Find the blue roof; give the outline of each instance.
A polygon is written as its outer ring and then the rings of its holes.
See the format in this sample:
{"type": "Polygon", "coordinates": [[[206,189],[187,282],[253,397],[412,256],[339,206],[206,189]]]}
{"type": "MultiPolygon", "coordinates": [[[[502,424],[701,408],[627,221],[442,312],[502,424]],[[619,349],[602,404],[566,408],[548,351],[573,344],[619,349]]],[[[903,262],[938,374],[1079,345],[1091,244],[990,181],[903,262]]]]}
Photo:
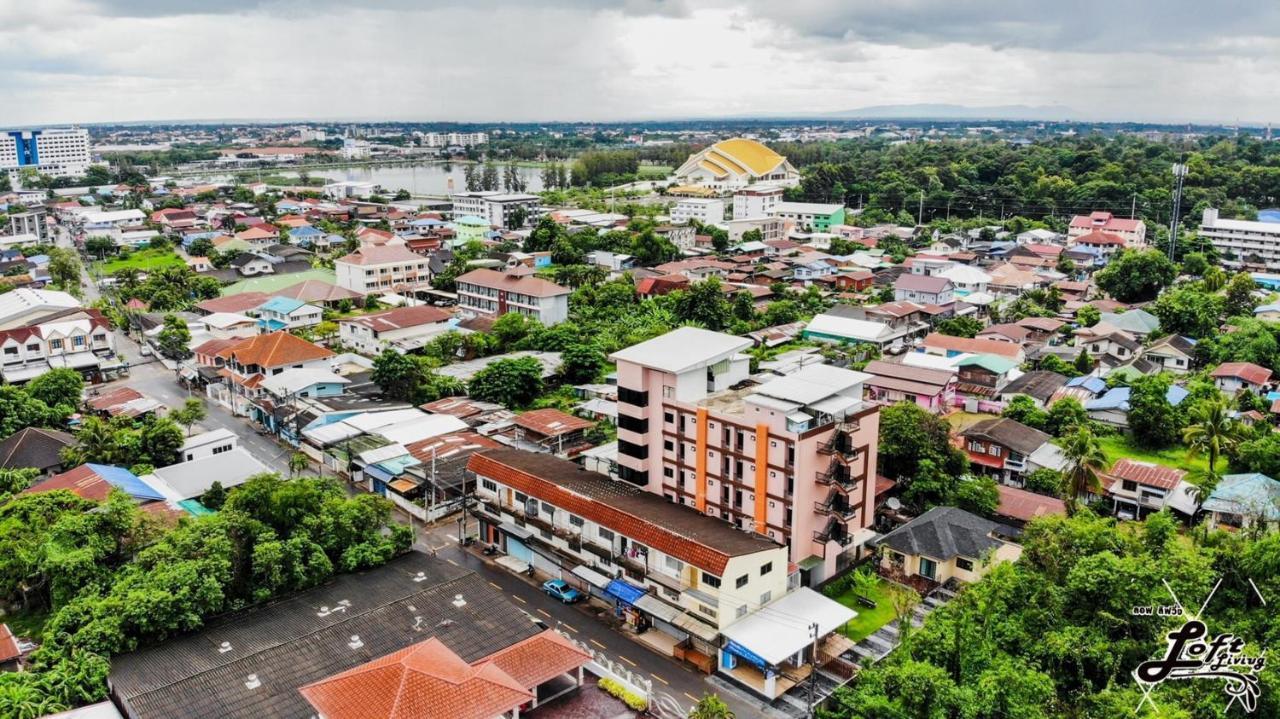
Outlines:
{"type": "MultiPolygon", "coordinates": [[[[1104,410],[1117,409],[1126,412],[1130,409],[1130,395],[1131,391],[1129,387],[1116,387],[1108,391],[1102,396],[1092,400],[1088,400],[1084,405],[1086,410],[1104,410]]],[[[1177,406],[1188,396],[1189,392],[1181,386],[1171,385],[1166,393],[1166,400],[1173,406],[1177,406]]]]}
{"type": "Polygon", "coordinates": [[[290,237],[307,237],[322,236],[326,234],[322,231],[310,225],[303,225],[289,230],[290,237]]]}
{"type": "Polygon", "coordinates": [[[155,500],[165,500],[164,496],[127,469],[110,465],[88,464],[89,468],[102,479],[115,487],[120,489],[136,499],[155,500]]]}
{"type": "Polygon", "coordinates": [[[1266,475],[1258,473],[1224,475],[1214,490],[1203,503],[1202,508],[1208,511],[1256,515],[1262,512],[1268,521],[1280,520],[1280,482],[1266,475]]]}
{"type": "Polygon", "coordinates": [[[455,224],[474,226],[478,226],[489,227],[489,221],[474,215],[465,215],[454,219],[455,224]]]}
{"type": "Polygon", "coordinates": [[[632,604],[647,593],[645,590],[630,584],[620,579],[614,579],[609,582],[605,589],[605,593],[614,597],[628,604],[632,604]]]}
{"type": "Polygon", "coordinates": [[[287,314],[291,313],[306,305],[306,303],[297,299],[277,296],[273,297],[262,304],[258,309],[287,314]]]}
{"type": "Polygon", "coordinates": [[[1065,386],[1070,387],[1081,387],[1094,394],[1102,393],[1107,389],[1106,382],[1098,377],[1090,375],[1085,375],[1069,379],[1065,386]]]}
{"type": "Polygon", "coordinates": [[[414,227],[436,227],[443,226],[447,223],[441,220],[432,218],[425,218],[411,221],[410,225],[414,227]]]}
{"type": "Polygon", "coordinates": [[[273,319],[259,318],[256,323],[265,329],[269,332],[273,332],[287,328],[287,323],[281,320],[273,319]]]}

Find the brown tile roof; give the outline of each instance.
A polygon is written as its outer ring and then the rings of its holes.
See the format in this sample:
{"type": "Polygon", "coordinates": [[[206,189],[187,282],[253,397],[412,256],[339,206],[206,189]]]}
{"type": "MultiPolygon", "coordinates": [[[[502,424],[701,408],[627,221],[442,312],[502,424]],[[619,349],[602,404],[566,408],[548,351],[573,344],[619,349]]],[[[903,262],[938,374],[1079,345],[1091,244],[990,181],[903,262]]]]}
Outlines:
{"type": "Polygon", "coordinates": [[[545,408],[525,412],[516,416],[513,421],[518,426],[544,436],[555,437],[590,428],[594,426],[593,422],[571,415],[554,408],[545,408]]]}
{"type": "Polygon", "coordinates": [[[0,441],[0,468],[9,469],[32,467],[42,471],[61,465],[60,453],[62,449],[75,443],[75,438],[70,434],[55,430],[33,427],[27,427],[0,441]]]}
{"type": "Polygon", "coordinates": [[[915,367],[897,363],[879,360],[873,360],[867,364],[863,371],[873,376],[864,383],[868,386],[932,396],[942,392],[953,380],[955,376],[954,371],[915,367]]]}
{"type": "Polygon", "coordinates": [[[630,485],[584,469],[575,463],[548,455],[512,449],[496,449],[479,452],[470,457],[468,469],[613,530],[715,575],[722,575],[730,558],[774,549],[781,546],[761,536],[741,531],[729,524],[630,485]]]}
{"type": "Polygon", "coordinates": [[[376,332],[380,332],[442,322],[446,321],[452,317],[451,313],[439,308],[428,305],[422,305],[411,307],[401,307],[376,313],[351,318],[343,321],[366,327],[376,332]]]}
{"type": "Polygon", "coordinates": [[[331,351],[283,331],[248,338],[218,352],[217,356],[229,359],[233,357],[242,364],[252,364],[264,367],[274,367],[326,358],[335,354],[331,351]]]}
{"type": "Polygon", "coordinates": [[[1095,230],[1084,235],[1075,238],[1074,244],[1083,244],[1095,246],[1125,246],[1125,240],[1117,235],[1099,230],[1095,230]]]}
{"type": "Polygon", "coordinates": [[[961,437],[982,439],[1016,451],[1025,455],[1030,455],[1052,439],[1050,435],[1008,418],[991,418],[974,423],[961,432],[961,437]]]}
{"type": "Polygon", "coordinates": [[[999,497],[999,503],[996,513],[1001,516],[1026,522],[1041,516],[1058,515],[1065,515],[1066,511],[1065,504],[1062,500],[1026,490],[1000,484],[996,484],[999,497]]]}
{"type": "Polygon", "coordinates": [[[263,292],[244,292],[224,296],[203,301],[196,304],[196,308],[208,313],[239,313],[256,308],[272,296],[263,292]]]}
{"type": "Polygon", "coordinates": [[[334,302],[346,299],[354,300],[363,297],[360,293],[325,281],[312,279],[303,281],[287,287],[274,293],[274,296],[286,297],[306,302],[334,302]]]}
{"type": "Polygon", "coordinates": [[[523,686],[494,663],[485,660],[470,665],[434,637],[331,677],[300,687],[298,691],[327,719],[487,719],[504,714],[534,698],[534,693],[523,686]]]}
{"type": "Polygon", "coordinates": [[[1236,378],[1255,385],[1261,385],[1270,380],[1272,374],[1271,370],[1252,363],[1244,362],[1230,362],[1219,365],[1210,375],[1216,378],[1221,378],[1225,377],[1236,378]]]}
{"type": "Polygon", "coordinates": [[[240,343],[243,340],[236,338],[228,338],[226,339],[211,339],[199,345],[192,350],[195,355],[211,357],[217,356],[222,350],[240,343]]]}
{"type": "Polygon", "coordinates": [[[520,276],[488,269],[477,269],[457,277],[457,283],[469,283],[496,290],[505,290],[538,297],[550,297],[570,294],[571,290],[549,281],[531,276],[520,276]]]}
{"type": "Polygon", "coordinates": [[[1185,471],[1152,463],[1142,462],[1125,458],[1118,460],[1107,473],[1107,477],[1114,481],[1125,480],[1133,481],[1143,485],[1155,487],[1167,490],[1173,489],[1187,475],[1185,471]]]}
{"type": "Polygon", "coordinates": [[[337,261],[353,265],[370,265],[413,262],[427,262],[427,258],[412,251],[403,246],[389,245],[382,246],[367,246],[359,248],[354,252],[338,259],[337,261]]]}
{"type": "Polygon", "coordinates": [[[924,339],[924,346],[965,353],[978,354],[992,354],[1011,359],[1016,359],[1022,351],[1020,345],[1014,343],[983,339],[955,337],[938,333],[931,333],[924,339]]]}

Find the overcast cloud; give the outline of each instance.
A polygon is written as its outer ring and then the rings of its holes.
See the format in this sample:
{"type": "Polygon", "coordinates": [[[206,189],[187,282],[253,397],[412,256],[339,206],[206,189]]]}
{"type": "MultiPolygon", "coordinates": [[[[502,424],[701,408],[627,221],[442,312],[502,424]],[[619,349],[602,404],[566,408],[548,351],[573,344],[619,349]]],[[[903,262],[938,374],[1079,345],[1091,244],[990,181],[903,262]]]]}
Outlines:
{"type": "Polygon", "coordinates": [[[810,115],[876,105],[929,104],[1063,106],[1077,119],[1267,122],[1280,116],[1280,3],[1243,0],[1136,2],[1117,0],[1032,1],[900,0],[538,0],[368,0],[356,3],[328,0],[0,0],[0,125],[178,119],[323,119],[503,121],[656,119],[771,114],[810,115]]]}

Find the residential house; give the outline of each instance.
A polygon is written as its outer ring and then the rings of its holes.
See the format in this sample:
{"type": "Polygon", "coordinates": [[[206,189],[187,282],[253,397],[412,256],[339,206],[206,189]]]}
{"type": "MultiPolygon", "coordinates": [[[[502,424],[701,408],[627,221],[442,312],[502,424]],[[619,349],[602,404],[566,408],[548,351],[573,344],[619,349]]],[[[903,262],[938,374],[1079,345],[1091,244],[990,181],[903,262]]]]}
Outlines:
{"type": "MultiPolygon", "coordinates": [[[[1103,395],[1084,401],[1084,407],[1089,415],[1090,419],[1122,429],[1128,429],[1127,414],[1129,410],[1130,388],[1126,386],[1110,388],[1103,395]]],[[[1166,392],[1166,398],[1172,406],[1178,406],[1189,394],[1185,388],[1173,384],[1166,392]]]]}
{"type": "Polygon", "coordinates": [[[1201,509],[1208,514],[1210,523],[1216,526],[1237,529],[1251,528],[1261,523],[1268,529],[1280,528],[1280,482],[1262,473],[1228,474],[1221,478],[1214,489],[1202,503],[1201,509]]]}
{"type": "Polygon", "coordinates": [[[956,373],[952,370],[930,369],[877,360],[873,360],[862,370],[871,376],[864,382],[867,400],[887,405],[905,401],[914,403],[933,414],[942,414],[949,410],[954,403],[957,384],[956,373]]]}
{"type": "Polygon", "coordinates": [[[999,497],[999,502],[995,514],[1000,520],[1016,528],[1024,528],[1030,521],[1047,516],[1064,516],[1066,512],[1065,502],[1057,498],[998,483],[996,487],[999,497]]]}
{"type": "Polygon", "coordinates": [[[901,346],[906,338],[916,333],[917,329],[909,327],[896,329],[885,323],[863,319],[858,319],[829,311],[814,317],[806,326],[802,334],[805,339],[839,343],[862,344],[871,344],[882,350],[896,344],[901,346]]]}
{"type": "Polygon", "coordinates": [[[473,270],[458,277],[457,282],[458,305],[460,309],[480,315],[497,317],[510,312],[517,312],[549,326],[564,321],[568,316],[568,300],[571,290],[549,281],[533,276],[531,271],[526,268],[519,268],[503,272],[487,269],[473,270]]]}
{"type": "Polygon", "coordinates": [[[1030,330],[1015,323],[1002,323],[989,325],[976,334],[975,338],[979,339],[1006,342],[1018,345],[1026,344],[1031,334],[1030,330]]]}
{"type": "Polygon", "coordinates": [[[620,478],[745,530],[790,544],[790,561],[801,564],[803,583],[817,583],[857,558],[870,534],[880,407],[863,399],[867,374],[814,363],[760,383],[748,382],[750,359],[744,354],[752,340],[686,326],[612,354],[618,368],[618,456],[620,478]]]}
{"type": "Polygon", "coordinates": [[[0,441],[0,470],[37,469],[39,477],[45,477],[63,470],[64,466],[61,456],[62,450],[76,443],[73,435],[57,430],[35,427],[27,427],[16,432],[0,441]]]}
{"type": "Polygon", "coordinates": [[[1016,325],[1027,330],[1026,341],[1038,343],[1048,342],[1067,324],[1063,321],[1058,319],[1042,317],[1029,317],[1016,321],[1016,325]]]}
{"type": "Polygon", "coordinates": [[[1099,231],[1093,231],[1086,234],[1077,236],[1071,241],[1074,248],[1081,248],[1089,250],[1097,256],[1100,263],[1104,263],[1127,246],[1126,239],[1114,233],[1099,231]]]}
{"type": "Polygon", "coordinates": [[[925,337],[920,351],[948,357],[954,357],[961,354],[986,354],[1000,356],[1018,363],[1025,361],[1025,353],[1021,346],[1006,342],[983,339],[957,337],[935,333],[930,333],[925,337]]]}
{"type": "Polygon", "coordinates": [[[419,349],[431,338],[451,328],[452,313],[440,308],[426,305],[402,307],[375,313],[347,318],[338,322],[340,343],[372,357],[390,348],[403,352],[419,349]]]}
{"type": "Polygon", "coordinates": [[[1067,384],[1069,378],[1056,372],[1037,370],[1024,373],[1007,383],[1000,391],[1000,400],[1006,404],[1012,401],[1015,396],[1022,395],[1030,397],[1038,407],[1045,408],[1049,406],[1055,394],[1067,384]]]}
{"type": "Polygon", "coordinates": [[[954,300],[954,289],[951,281],[944,277],[935,275],[923,275],[908,273],[899,276],[894,283],[895,300],[916,302],[924,304],[945,305],[951,304],[954,300]]]}
{"type": "Polygon", "coordinates": [[[988,354],[974,354],[959,360],[955,364],[958,376],[957,392],[969,396],[983,398],[994,398],[1015,377],[1019,374],[1017,361],[1006,357],[988,354]]]}
{"type": "Polygon", "coordinates": [[[964,583],[977,581],[999,562],[1016,561],[1021,555],[1022,547],[1010,540],[1020,534],[1018,530],[991,521],[954,507],[938,506],[875,540],[880,566],[889,576],[909,581],[919,576],[933,587],[953,580],[964,583]]]}
{"type": "Polygon", "coordinates": [[[1131,309],[1121,313],[1101,312],[1099,322],[1126,332],[1141,341],[1159,329],[1159,319],[1154,315],[1141,309],[1131,309]]]}
{"type": "Polygon", "coordinates": [[[200,317],[191,324],[199,326],[211,337],[216,339],[239,338],[249,337],[259,333],[258,319],[242,314],[223,312],[219,312],[200,317]]]}
{"type": "Polygon", "coordinates": [[[1126,247],[1143,247],[1146,242],[1146,224],[1141,220],[1115,217],[1112,213],[1104,211],[1096,211],[1086,215],[1074,216],[1068,227],[1068,242],[1078,242],[1080,238],[1095,233],[1108,233],[1120,238],[1126,247]]]}
{"type": "Polygon", "coordinates": [[[997,417],[981,420],[965,428],[959,433],[963,447],[971,463],[981,471],[993,475],[1002,482],[1021,484],[1024,476],[1037,468],[1030,458],[1045,446],[1050,445],[1052,436],[1008,418],[997,417]]]}
{"type": "Polygon", "coordinates": [[[1230,362],[1219,365],[1210,374],[1216,386],[1222,391],[1228,394],[1233,395],[1242,390],[1257,394],[1263,391],[1271,379],[1272,373],[1270,369],[1249,362],[1230,362]]]}
{"type": "Polygon", "coordinates": [[[961,298],[973,293],[986,293],[992,278],[990,274],[978,268],[963,264],[955,263],[940,272],[936,275],[951,282],[954,289],[954,296],[961,298]]]}
{"type": "Polygon", "coordinates": [[[388,245],[370,245],[361,247],[354,252],[336,260],[334,264],[338,286],[362,295],[390,293],[412,293],[419,290],[431,290],[427,258],[411,251],[402,246],[388,245]]]}
{"type": "Polygon", "coordinates": [[[232,259],[229,265],[239,276],[250,277],[266,274],[273,274],[275,270],[273,264],[266,259],[255,254],[243,252],[232,259]]]}
{"type": "Polygon", "coordinates": [[[768,210],[769,216],[791,221],[800,229],[804,231],[828,232],[832,227],[845,224],[846,210],[843,205],[836,203],[815,203],[779,201],[768,210]]]}
{"type": "Polygon", "coordinates": [[[247,244],[251,249],[264,249],[279,242],[279,230],[273,226],[266,224],[255,224],[242,231],[235,233],[234,238],[247,244]]]}
{"type": "MultiPolygon", "coordinates": [[[[219,363],[225,383],[210,385],[208,391],[211,398],[240,415],[247,414],[252,401],[260,395],[262,380],[290,369],[311,368],[328,369],[330,358],[335,355],[332,351],[311,343],[285,331],[277,331],[234,342],[218,349],[213,355],[214,361],[219,363]]],[[[211,342],[228,342],[223,340],[211,340],[211,342]]]]}
{"type": "Polygon", "coordinates": [[[257,322],[263,332],[271,332],[306,328],[318,325],[323,320],[323,308],[308,304],[300,300],[277,296],[268,300],[256,308],[257,322]]]}
{"type": "Polygon", "coordinates": [[[190,436],[185,441],[180,450],[181,461],[187,462],[228,452],[238,447],[239,438],[234,432],[225,428],[219,428],[190,436]]]}
{"type": "Polygon", "coordinates": [[[78,301],[65,293],[21,288],[0,294],[0,374],[5,382],[12,384],[23,383],[54,368],[66,367],[80,371],[89,381],[100,382],[123,365],[115,356],[115,336],[106,317],[99,310],[80,307],[78,301]]]}
{"type": "Polygon", "coordinates": [[[1118,460],[1101,479],[1106,493],[1111,500],[1114,513],[1121,518],[1142,520],[1147,514],[1165,509],[1175,510],[1188,517],[1194,516],[1198,509],[1196,488],[1185,480],[1186,471],[1155,464],[1126,458],[1118,460]]]}
{"type": "Polygon", "coordinates": [[[571,457],[592,444],[584,438],[585,432],[596,426],[594,422],[564,412],[554,408],[544,408],[519,413],[513,418],[510,434],[515,446],[528,451],[549,452],[561,457],[571,457]]]}
{"type": "Polygon", "coordinates": [[[1195,340],[1178,335],[1170,335],[1152,343],[1142,354],[1143,358],[1157,365],[1160,370],[1178,374],[1186,374],[1191,371],[1194,361],[1195,340]]]}

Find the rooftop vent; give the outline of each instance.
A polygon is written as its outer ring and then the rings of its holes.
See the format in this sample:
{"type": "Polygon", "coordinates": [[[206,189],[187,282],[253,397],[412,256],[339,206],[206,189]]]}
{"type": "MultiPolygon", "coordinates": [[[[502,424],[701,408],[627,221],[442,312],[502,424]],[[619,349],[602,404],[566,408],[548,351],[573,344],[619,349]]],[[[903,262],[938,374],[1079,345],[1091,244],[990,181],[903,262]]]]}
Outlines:
{"type": "Polygon", "coordinates": [[[229,641],[224,641],[219,644],[218,653],[223,654],[232,651],[233,647],[229,641]]]}
{"type": "Polygon", "coordinates": [[[350,649],[355,650],[360,648],[364,646],[363,642],[358,635],[351,635],[350,639],[347,645],[350,649]]]}
{"type": "Polygon", "coordinates": [[[253,690],[261,686],[261,682],[257,674],[249,674],[244,683],[247,689],[253,690]]]}
{"type": "Polygon", "coordinates": [[[462,594],[456,594],[452,602],[452,603],[455,608],[460,608],[465,607],[467,603],[464,598],[462,594]]]}

